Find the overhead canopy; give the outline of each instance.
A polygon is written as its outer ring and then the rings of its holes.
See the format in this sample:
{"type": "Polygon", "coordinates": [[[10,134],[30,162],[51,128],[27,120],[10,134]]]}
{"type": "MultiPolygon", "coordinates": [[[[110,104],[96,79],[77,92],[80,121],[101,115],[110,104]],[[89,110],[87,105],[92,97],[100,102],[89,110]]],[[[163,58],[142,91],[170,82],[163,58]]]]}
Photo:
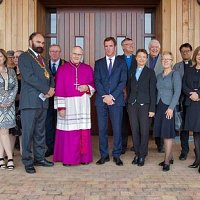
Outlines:
{"type": "Polygon", "coordinates": [[[147,7],[146,6],[150,7],[151,6],[153,7],[159,4],[160,0],[116,0],[95,0],[72,0],[74,1],[68,0],[40,0],[41,3],[46,7],[55,7],[72,6],[108,6],[106,5],[118,6],[122,5],[124,6],[128,5],[141,6],[147,7]]]}

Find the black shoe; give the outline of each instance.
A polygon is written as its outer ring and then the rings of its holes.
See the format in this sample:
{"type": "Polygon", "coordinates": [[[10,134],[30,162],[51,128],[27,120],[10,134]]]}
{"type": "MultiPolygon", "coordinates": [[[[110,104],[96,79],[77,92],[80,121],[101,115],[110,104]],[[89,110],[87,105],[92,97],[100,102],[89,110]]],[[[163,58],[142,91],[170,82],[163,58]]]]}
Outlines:
{"type": "Polygon", "coordinates": [[[49,161],[45,159],[44,160],[38,161],[34,161],[34,165],[37,166],[51,167],[55,164],[54,163],[49,161]]]}
{"type": "MultiPolygon", "coordinates": [[[[160,166],[164,166],[164,160],[162,163],[161,161],[158,165],[160,166]]],[[[171,164],[175,163],[174,162],[174,160],[172,159],[168,162],[171,164]]]]}
{"type": "Polygon", "coordinates": [[[63,164],[63,166],[68,167],[73,166],[70,164],[63,164]]]}
{"type": "Polygon", "coordinates": [[[34,167],[35,166],[30,165],[32,166],[25,166],[25,171],[30,174],[36,173],[36,171],[34,167]]]}
{"type": "Polygon", "coordinates": [[[144,166],[145,160],[145,158],[144,157],[140,157],[139,159],[138,157],[138,164],[137,162],[138,166],[144,166]]]}
{"type": "Polygon", "coordinates": [[[110,160],[109,156],[108,156],[104,158],[102,156],[96,163],[97,165],[101,165],[106,163],[104,162],[109,162],[110,160]]]}
{"type": "Polygon", "coordinates": [[[131,151],[135,151],[134,148],[134,147],[133,145],[130,149],[131,151]]]}
{"type": "Polygon", "coordinates": [[[164,148],[162,146],[158,146],[160,147],[157,147],[158,152],[160,153],[164,153],[164,148]]]}
{"type": "Polygon", "coordinates": [[[188,166],[190,168],[198,168],[199,164],[198,164],[194,162],[193,164],[188,166]]]}
{"type": "Polygon", "coordinates": [[[170,170],[170,165],[168,164],[164,164],[163,167],[163,171],[165,171],[165,172],[170,170]]]}
{"type": "Polygon", "coordinates": [[[45,157],[49,157],[49,156],[53,155],[53,151],[47,150],[45,154],[45,157]]]}
{"type": "Polygon", "coordinates": [[[89,165],[89,163],[87,162],[82,162],[81,165],[89,165]]]}
{"type": "Polygon", "coordinates": [[[119,158],[121,157],[113,157],[113,161],[117,164],[115,165],[122,166],[123,166],[123,163],[121,159],[119,158]]]}
{"type": "Polygon", "coordinates": [[[179,157],[179,160],[183,160],[182,161],[187,159],[187,154],[181,153],[179,157]]]}
{"type": "Polygon", "coordinates": [[[200,174],[200,165],[198,171],[200,174]]]}
{"type": "Polygon", "coordinates": [[[127,149],[125,148],[123,148],[121,152],[121,154],[125,154],[127,149]]]}
{"type": "Polygon", "coordinates": [[[135,156],[132,162],[132,164],[138,164],[139,157],[137,156],[135,156]]]}

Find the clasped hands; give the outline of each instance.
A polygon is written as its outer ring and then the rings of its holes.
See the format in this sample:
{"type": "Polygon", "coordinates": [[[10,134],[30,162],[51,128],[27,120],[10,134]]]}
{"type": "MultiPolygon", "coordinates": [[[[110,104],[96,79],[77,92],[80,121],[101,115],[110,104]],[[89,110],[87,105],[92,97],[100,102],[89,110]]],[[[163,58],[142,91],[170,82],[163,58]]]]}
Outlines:
{"type": "Polygon", "coordinates": [[[198,94],[196,93],[198,92],[190,92],[190,97],[189,98],[193,101],[199,101],[200,99],[198,94]]]}
{"type": "Polygon", "coordinates": [[[110,94],[108,95],[103,95],[102,98],[103,98],[103,102],[107,104],[108,105],[112,105],[116,102],[113,101],[115,100],[113,96],[110,94]]]}
{"type": "Polygon", "coordinates": [[[50,88],[47,94],[44,95],[45,98],[49,98],[53,96],[55,93],[55,88],[50,87],[50,88]]]}
{"type": "Polygon", "coordinates": [[[85,92],[89,91],[89,89],[88,85],[79,85],[77,89],[81,92],[85,92]]]}

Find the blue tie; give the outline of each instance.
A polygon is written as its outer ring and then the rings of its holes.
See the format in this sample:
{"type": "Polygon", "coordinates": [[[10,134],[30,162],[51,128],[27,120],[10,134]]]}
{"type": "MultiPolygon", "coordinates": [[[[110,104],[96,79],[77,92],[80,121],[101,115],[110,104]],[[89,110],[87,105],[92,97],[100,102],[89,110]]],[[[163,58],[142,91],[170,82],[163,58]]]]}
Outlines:
{"type": "Polygon", "coordinates": [[[52,65],[52,74],[55,75],[56,71],[56,64],[54,62],[52,65]]]}
{"type": "Polygon", "coordinates": [[[112,59],[111,58],[109,59],[110,61],[108,68],[109,76],[111,75],[112,67],[112,59]]]}

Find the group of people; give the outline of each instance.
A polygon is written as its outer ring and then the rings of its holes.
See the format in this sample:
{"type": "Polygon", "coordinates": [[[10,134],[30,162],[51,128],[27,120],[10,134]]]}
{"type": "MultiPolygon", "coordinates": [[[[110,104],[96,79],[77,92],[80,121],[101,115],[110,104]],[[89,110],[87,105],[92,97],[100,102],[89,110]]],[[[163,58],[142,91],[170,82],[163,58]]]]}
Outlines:
{"type": "Polygon", "coordinates": [[[120,167],[124,164],[120,157],[127,151],[128,135],[128,126],[130,126],[133,144],[132,149],[135,153],[132,163],[134,165],[143,166],[148,152],[149,131],[152,130],[158,152],[165,152],[164,161],[159,163],[163,171],[168,171],[173,163],[173,139],[176,135],[175,128],[175,110],[182,110],[184,121],[180,134],[182,151],[178,159],[185,160],[189,151],[189,131],[193,131],[195,150],[195,162],[188,167],[197,168],[200,174],[200,74],[200,47],[195,48],[192,59],[192,48],[189,43],[181,44],[180,51],[183,61],[173,66],[173,56],[171,52],[165,51],[160,55],[160,42],[154,38],[149,44],[149,55],[145,49],[138,49],[134,55],[134,44],[132,39],[126,37],[121,43],[124,54],[120,56],[116,56],[117,41],[112,37],[105,38],[104,43],[105,56],[95,62],[94,70],[90,65],[82,63],[84,52],[80,46],[74,46],[71,51],[70,60],[66,61],[60,58],[61,52],[60,46],[56,44],[51,45],[49,49],[50,59],[48,63],[45,58],[40,55],[44,52],[45,39],[41,33],[35,32],[29,36],[29,47],[26,52],[18,51],[14,53],[15,62],[13,67],[8,61],[9,53],[0,48],[0,168],[14,170],[13,151],[16,136],[20,137],[22,160],[26,173],[36,173],[35,166],[51,167],[55,164],[44,158],[53,155],[53,162],[62,162],[64,166],[68,166],[81,164],[86,165],[93,161],[92,153],[90,99],[95,92],[95,105],[97,113],[100,158],[95,164],[100,165],[110,161],[108,142],[108,118],[110,118],[113,134],[113,147],[112,152],[113,162],[120,167]],[[5,164],[5,154],[9,160],[5,164]],[[15,117],[20,115],[20,119],[15,117]]]}

